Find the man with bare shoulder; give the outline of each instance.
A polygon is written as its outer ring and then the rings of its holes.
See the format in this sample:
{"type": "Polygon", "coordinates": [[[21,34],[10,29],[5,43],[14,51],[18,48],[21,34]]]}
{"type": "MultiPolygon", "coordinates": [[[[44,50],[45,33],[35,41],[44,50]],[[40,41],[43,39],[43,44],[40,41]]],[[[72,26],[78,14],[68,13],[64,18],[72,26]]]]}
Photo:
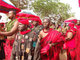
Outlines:
{"type": "Polygon", "coordinates": [[[12,19],[7,23],[6,28],[6,32],[0,32],[0,36],[1,35],[7,36],[5,47],[5,59],[10,60],[11,50],[12,52],[12,47],[15,37],[16,34],[18,29],[18,22],[16,18],[15,19],[16,13],[17,12],[12,10],[10,11],[9,11],[8,15],[9,19],[12,19]]]}
{"type": "Polygon", "coordinates": [[[36,45],[35,52],[38,53],[35,57],[34,55],[34,60],[59,60],[59,54],[61,49],[63,38],[62,40],[62,36],[61,33],[57,31],[50,28],[49,29],[50,21],[49,19],[44,19],[43,21],[43,25],[44,27],[40,32],[37,44],[36,45]],[[39,44],[40,44],[40,45],[39,46],[39,44]],[[39,54],[39,52],[40,52],[40,53],[39,54]]]}

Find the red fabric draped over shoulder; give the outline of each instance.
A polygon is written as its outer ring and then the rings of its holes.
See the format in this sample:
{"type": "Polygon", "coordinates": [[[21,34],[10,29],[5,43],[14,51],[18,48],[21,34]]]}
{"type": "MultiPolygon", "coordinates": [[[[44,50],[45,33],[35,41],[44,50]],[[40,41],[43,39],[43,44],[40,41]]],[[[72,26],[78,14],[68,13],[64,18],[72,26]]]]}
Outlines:
{"type": "Polygon", "coordinates": [[[55,30],[53,30],[51,29],[46,37],[43,38],[40,43],[41,43],[41,50],[44,49],[49,51],[44,55],[45,54],[41,54],[41,59],[44,60],[59,60],[59,55],[62,44],[62,42],[63,40],[64,42],[63,37],[60,32],[59,32],[55,30]],[[51,49],[49,45],[51,43],[60,43],[56,45],[51,47],[51,49]]]}

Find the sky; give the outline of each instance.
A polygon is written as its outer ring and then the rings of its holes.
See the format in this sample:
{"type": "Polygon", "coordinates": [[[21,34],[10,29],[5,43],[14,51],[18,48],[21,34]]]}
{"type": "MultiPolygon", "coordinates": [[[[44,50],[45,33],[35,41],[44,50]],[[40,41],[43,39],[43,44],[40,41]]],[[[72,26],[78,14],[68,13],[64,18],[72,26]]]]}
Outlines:
{"type": "Polygon", "coordinates": [[[8,0],[2,0],[4,1],[8,3],[10,3],[8,4],[15,6],[8,0]]]}
{"type": "Polygon", "coordinates": [[[80,9],[79,5],[78,0],[59,0],[62,2],[66,4],[66,3],[69,4],[72,9],[70,9],[72,10],[70,11],[75,13],[75,18],[79,19],[80,21],[80,9]]]}
{"type": "MultiPolygon", "coordinates": [[[[75,13],[75,18],[80,20],[80,9],[79,5],[78,0],[61,0],[59,1],[63,3],[67,4],[65,3],[69,4],[72,9],[71,8],[71,12],[75,13]]],[[[13,4],[9,2],[9,0],[4,0],[7,2],[11,4],[13,4]]]]}

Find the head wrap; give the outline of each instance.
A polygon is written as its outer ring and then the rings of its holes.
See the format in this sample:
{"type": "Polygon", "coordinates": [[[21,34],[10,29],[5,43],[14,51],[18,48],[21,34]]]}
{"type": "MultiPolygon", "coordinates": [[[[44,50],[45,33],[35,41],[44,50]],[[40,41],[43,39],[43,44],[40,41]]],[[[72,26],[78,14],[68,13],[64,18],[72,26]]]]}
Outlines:
{"type": "Polygon", "coordinates": [[[28,19],[20,18],[18,18],[18,22],[20,22],[20,23],[29,25],[29,23],[28,19]]]}
{"type": "Polygon", "coordinates": [[[67,26],[72,27],[74,28],[74,23],[68,23],[70,24],[67,26]]]}
{"type": "Polygon", "coordinates": [[[42,23],[41,19],[37,16],[34,18],[29,18],[29,20],[35,21],[39,22],[39,25],[42,25],[42,23]]]}

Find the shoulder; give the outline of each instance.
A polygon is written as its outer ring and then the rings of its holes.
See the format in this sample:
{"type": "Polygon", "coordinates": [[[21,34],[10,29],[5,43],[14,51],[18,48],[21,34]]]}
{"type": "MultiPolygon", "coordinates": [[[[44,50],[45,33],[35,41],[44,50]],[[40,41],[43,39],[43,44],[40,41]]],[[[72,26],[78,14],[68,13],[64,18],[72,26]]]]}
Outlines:
{"type": "Polygon", "coordinates": [[[39,34],[40,36],[43,32],[43,31],[42,29],[39,34]]]}
{"type": "Polygon", "coordinates": [[[14,25],[19,23],[20,22],[16,21],[15,20],[14,25]]]}

